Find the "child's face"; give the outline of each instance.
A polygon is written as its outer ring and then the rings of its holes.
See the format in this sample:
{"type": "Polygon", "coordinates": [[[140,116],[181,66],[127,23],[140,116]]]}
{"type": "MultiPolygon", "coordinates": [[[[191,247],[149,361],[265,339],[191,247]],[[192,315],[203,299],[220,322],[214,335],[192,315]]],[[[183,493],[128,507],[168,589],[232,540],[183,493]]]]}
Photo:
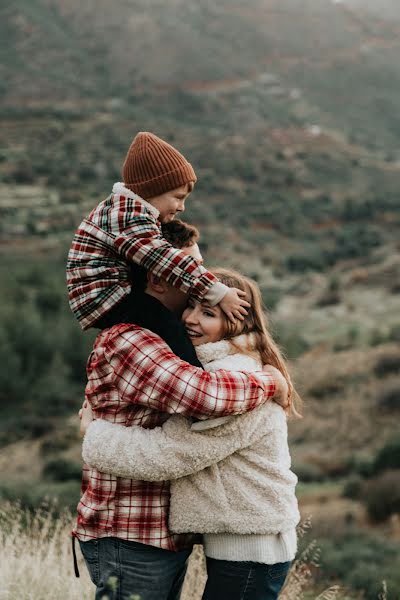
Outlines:
{"type": "Polygon", "coordinates": [[[160,222],[165,223],[172,221],[179,212],[183,212],[185,208],[185,201],[190,192],[189,191],[189,185],[185,183],[185,185],[155,197],[147,199],[154,207],[158,209],[160,213],[159,218],[160,222]]]}
{"type": "Polygon", "coordinates": [[[187,306],[182,315],[182,319],[188,334],[194,346],[221,340],[223,338],[224,322],[222,310],[217,306],[211,307],[207,301],[199,302],[189,299],[187,306]]]}

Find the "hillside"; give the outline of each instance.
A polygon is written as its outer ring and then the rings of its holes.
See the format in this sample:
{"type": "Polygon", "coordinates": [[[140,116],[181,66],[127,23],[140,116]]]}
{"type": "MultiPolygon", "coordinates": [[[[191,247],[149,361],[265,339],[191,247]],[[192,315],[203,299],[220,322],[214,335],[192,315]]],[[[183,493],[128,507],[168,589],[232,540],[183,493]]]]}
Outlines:
{"type": "Polygon", "coordinates": [[[73,507],[77,500],[80,472],[80,442],[76,429],[76,412],[81,402],[85,380],[85,363],[94,335],[83,335],[73,320],[66,301],[64,273],[66,253],[75,227],[121,176],[121,164],[130,141],[138,130],[151,130],[177,146],[194,166],[199,180],[188,202],[185,218],[199,226],[205,264],[234,266],[259,282],[274,332],[290,360],[296,383],[305,401],[304,420],[289,423],[294,468],[300,479],[299,494],[303,517],[313,513],[313,535],[323,544],[323,570],[316,589],[340,580],[350,590],[345,598],[376,600],[383,577],[389,582],[389,600],[399,598],[398,561],[399,402],[400,280],[400,121],[397,107],[400,90],[400,27],[396,1],[344,0],[252,0],[245,4],[232,0],[170,0],[167,4],[156,0],[4,0],[0,7],[0,149],[0,273],[3,295],[0,310],[0,499],[21,500],[24,506],[34,507],[47,494],[73,507]]]}
{"type": "Polygon", "coordinates": [[[397,21],[384,18],[385,12],[372,18],[358,6],[355,11],[347,4],[306,0],[300,4],[295,0],[253,0],[245,6],[237,1],[213,3],[208,0],[167,3],[132,0],[111,4],[107,1],[19,0],[12,2],[5,0],[0,10],[0,35],[6,41],[1,50],[3,101],[7,107],[73,102],[90,107],[108,97],[140,102],[142,93],[155,96],[179,89],[190,92],[235,85],[252,87],[258,81],[267,84],[262,92],[263,103],[269,104],[271,95],[285,96],[285,88],[297,98],[295,113],[300,119],[343,130],[346,136],[388,152],[397,151],[398,122],[396,102],[400,81],[398,54],[400,41],[397,21]],[[277,77],[275,85],[271,86],[271,77],[277,77]]]}

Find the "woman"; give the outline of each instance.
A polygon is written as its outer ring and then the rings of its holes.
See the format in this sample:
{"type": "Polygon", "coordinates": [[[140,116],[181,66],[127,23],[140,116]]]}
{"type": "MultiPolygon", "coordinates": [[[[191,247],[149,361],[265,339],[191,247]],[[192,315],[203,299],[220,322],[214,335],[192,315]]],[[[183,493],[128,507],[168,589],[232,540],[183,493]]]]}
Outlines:
{"type": "MultiPolygon", "coordinates": [[[[83,455],[85,462],[103,472],[135,479],[154,481],[171,480],[170,528],[175,533],[202,532],[207,563],[208,578],[203,600],[272,600],[277,598],[296,552],[296,527],[299,517],[295,493],[296,477],[290,470],[290,457],[287,442],[286,414],[281,407],[271,401],[255,410],[237,417],[224,417],[193,422],[180,416],[173,416],[162,426],[151,430],[134,427],[128,428],[98,420],[89,426],[83,445],[83,455]]],[[[254,282],[233,271],[218,269],[213,273],[225,285],[243,290],[251,306],[245,319],[232,324],[218,307],[212,307],[206,302],[190,302],[183,314],[183,321],[201,362],[206,370],[258,371],[263,364],[270,364],[279,369],[286,379],[290,390],[292,413],[299,415],[294,405],[297,400],[285,362],[267,327],[259,289],[254,282]]]]}

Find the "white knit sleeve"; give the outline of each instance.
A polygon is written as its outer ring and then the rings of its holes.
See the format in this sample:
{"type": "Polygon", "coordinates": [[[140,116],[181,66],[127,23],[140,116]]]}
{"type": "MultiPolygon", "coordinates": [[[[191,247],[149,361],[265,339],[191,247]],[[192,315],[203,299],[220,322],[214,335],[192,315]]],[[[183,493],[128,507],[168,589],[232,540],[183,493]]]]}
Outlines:
{"type": "Polygon", "coordinates": [[[152,429],[144,429],[137,426],[127,427],[102,420],[97,420],[90,424],[84,438],[82,455],[85,463],[105,473],[132,479],[152,481],[172,480],[194,473],[220,461],[244,446],[242,436],[228,429],[226,434],[216,436],[190,430],[190,421],[179,415],[174,415],[163,426],[152,429]]]}

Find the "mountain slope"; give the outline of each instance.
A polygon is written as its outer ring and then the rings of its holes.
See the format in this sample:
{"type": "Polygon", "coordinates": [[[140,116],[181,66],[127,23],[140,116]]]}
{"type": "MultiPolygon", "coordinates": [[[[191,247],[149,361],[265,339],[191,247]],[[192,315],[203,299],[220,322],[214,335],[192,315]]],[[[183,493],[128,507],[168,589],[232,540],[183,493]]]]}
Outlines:
{"type": "Polygon", "coordinates": [[[214,84],[220,89],[233,83],[240,95],[242,87],[270,77],[277,77],[276,94],[282,85],[300,96],[298,114],[305,120],[340,129],[360,143],[388,151],[397,150],[400,125],[396,107],[400,84],[400,41],[398,25],[388,19],[372,16],[361,8],[354,10],[345,3],[338,4],[316,0],[253,0],[245,5],[237,0],[224,0],[216,4],[210,0],[175,0],[166,4],[158,0],[120,0],[111,4],[106,0],[15,0],[5,0],[0,11],[0,35],[7,43],[2,45],[1,74],[3,101],[8,107],[32,102],[46,104],[70,100],[89,105],[108,97],[126,98],[143,93],[156,97],[175,90],[212,92],[214,84]]]}

